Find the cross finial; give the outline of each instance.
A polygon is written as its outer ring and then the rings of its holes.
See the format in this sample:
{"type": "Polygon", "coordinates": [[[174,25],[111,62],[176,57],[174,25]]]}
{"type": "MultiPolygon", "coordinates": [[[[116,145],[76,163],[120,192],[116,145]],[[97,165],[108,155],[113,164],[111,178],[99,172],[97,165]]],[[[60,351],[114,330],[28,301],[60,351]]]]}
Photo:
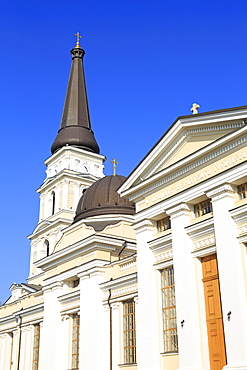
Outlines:
{"type": "Polygon", "coordinates": [[[192,114],[198,114],[198,110],[200,107],[200,105],[196,103],[194,103],[193,102],[192,107],[190,110],[194,113],[192,114]]]}
{"type": "Polygon", "coordinates": [[[76,36],[76,46],[74,47],[79,48],[80,48],[80,38],[82,38],[82,35],[81,37],[78,31],[76,34],[73,35],[76,36]]]}
{"type": "Polygon", "coordinates": [[[116,166],[118,163],[115,158],[111,161],[109,162],[113,163],[113,174],[115,177],[116,173],[116,167],[118,166],[116,166]]]}

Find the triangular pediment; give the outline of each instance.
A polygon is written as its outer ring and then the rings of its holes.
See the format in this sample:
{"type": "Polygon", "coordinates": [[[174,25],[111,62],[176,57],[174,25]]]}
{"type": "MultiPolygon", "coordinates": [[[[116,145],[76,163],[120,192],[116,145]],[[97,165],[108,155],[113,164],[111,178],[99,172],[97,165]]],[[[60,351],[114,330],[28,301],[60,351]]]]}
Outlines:
{"type": "Polygon", "coordinates": [[[212,112],[183,117],[179,117],[130,175],[120,189],[119,192],[125,195],[133,188],[139,188],[146,180],[151,179],[164,170],[168,169],[186,158],[215,143],[221,139],[247,125],[247,107],[241,107],[239,108],[212,112]]]}

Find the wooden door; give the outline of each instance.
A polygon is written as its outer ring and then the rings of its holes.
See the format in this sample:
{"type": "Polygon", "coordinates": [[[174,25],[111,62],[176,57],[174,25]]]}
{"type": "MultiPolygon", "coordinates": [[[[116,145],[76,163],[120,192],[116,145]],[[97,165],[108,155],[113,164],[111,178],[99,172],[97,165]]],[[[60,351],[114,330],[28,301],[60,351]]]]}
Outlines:
{"type": "Polygon", "coordinates": [[[226,364],[226,356],[223,324],[220,291],[218,271],[216,254],[214,254],[203,258],[202,259],[203,280],[207,323],[208,340],[210,360],[210,370],[221,370],[226,364]]]}

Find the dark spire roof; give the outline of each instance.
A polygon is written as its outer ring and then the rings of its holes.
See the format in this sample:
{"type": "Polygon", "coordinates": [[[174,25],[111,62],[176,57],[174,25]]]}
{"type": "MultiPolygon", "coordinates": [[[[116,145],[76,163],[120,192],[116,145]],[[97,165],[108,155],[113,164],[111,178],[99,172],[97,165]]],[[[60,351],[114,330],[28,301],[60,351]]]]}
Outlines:
{"type": "Polygon", "coordinates": [[[52,154],[62,147],[68,145],[76,146],[76,147],[99,154],[99,148],[94,136],[91,126],[85,82],[83,64],[83,58],[85,51],[80,46],[78,41],[76,45],[71,51],[72,57],[72,63],[68,85],[65,100],[61,123],[57,136],[51,148],[52,154]]]}

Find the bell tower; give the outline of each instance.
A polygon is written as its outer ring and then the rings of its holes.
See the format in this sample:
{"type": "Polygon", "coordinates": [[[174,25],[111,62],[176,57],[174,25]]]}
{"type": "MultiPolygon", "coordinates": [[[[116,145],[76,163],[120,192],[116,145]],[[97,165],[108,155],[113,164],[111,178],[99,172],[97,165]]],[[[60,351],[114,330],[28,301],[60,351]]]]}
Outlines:
{"type": "Polygon", "coordinates": [[[60,127],[51,148],[52,155],[44,162],[47,167],[45,181],[37,191],[40,195],[40,205],[39,220],[38,224],[29,238],[31,241],[31,252],[29,282],[32,283],[40,272],[34,265],[35,261],[45,257],[52,253],[55,245],[62,236],[62,230],[72,223],[77,205],[83,191],[98,179],[104,176],[103,172],[105,156],[99,154],[100,150],[91,127],[83,64],[83,59],[85,52],[80,46],[79,37],[78,32],[76,46],[71,50],[72,62],[66,95],[64,105],[60,127]]]}

